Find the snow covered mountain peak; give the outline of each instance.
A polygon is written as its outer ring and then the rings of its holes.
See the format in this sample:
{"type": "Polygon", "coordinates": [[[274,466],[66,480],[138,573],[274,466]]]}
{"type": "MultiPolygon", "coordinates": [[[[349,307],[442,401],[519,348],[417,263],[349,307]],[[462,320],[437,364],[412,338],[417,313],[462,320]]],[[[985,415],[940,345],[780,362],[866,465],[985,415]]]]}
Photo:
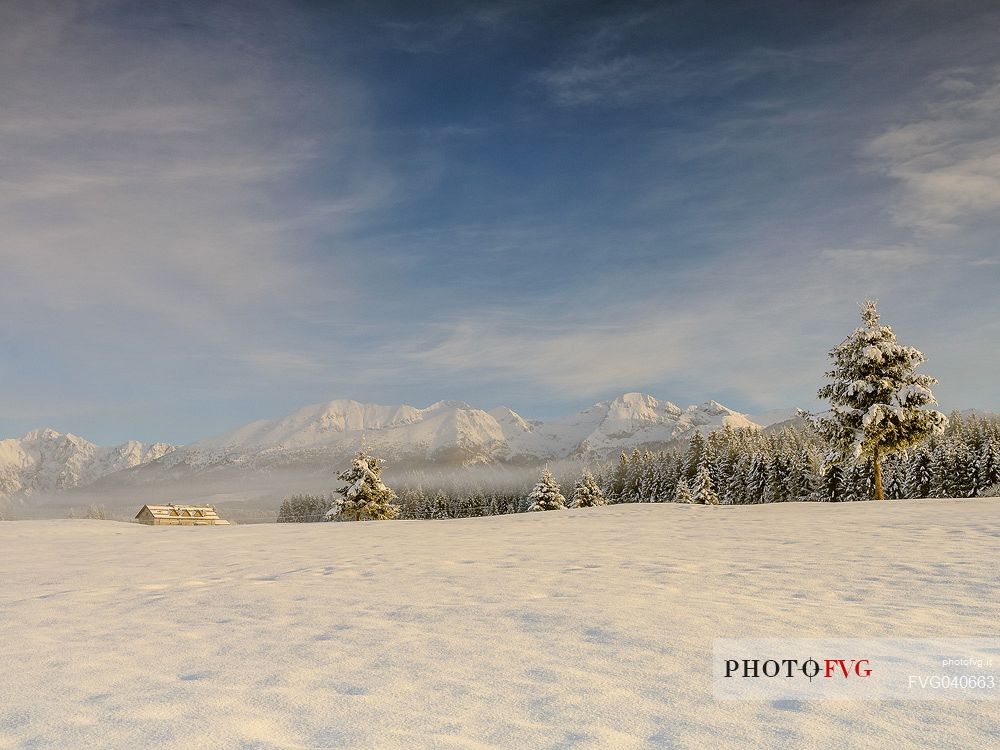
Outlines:
{"type": "Polygon", "coordinates": [[[610,402],[609,411],[609,416],[613,415],[619,419],[631,419],[639,422],[652,421],[658,421],[664,418],[676,417],[682,413],[681,409],[670,401],[661,401],[650,395],[634,392],[624,394],[610,402]]]}
{"type": "Polygon", "coordinates": [[[394,462],[419,463],[457,462],[462,464],[544,460],[581,455],[601,455],[638,445],[664,445],[688,435],[693,429],[706,431],[726,425],[756,427],[748,418],[715,402],[682,409],[672,402],[659,400],[648,394],[632,392],[594,405],[570,417],[551,421],[530,421],[505,406],[484,411],[459,400],[440,401],[423,408],[406,405],[363,404],[352,400],[339,400],[305,407],[277,420],[255,422],[221,436],[193,444],[170,457],[169,463],[206,467],[222,463],[257,467],[339,459],[358,449],[363,439],[368,447],[394,462]]]}
{"type": "Polygon", "coordinates": [[[0,498],[34,493],[64,490],[87,484],[106,475],[154,461],[174,450],[174,446],[163,443],[145,444],[138,441],[128,441],[119,446],[107,447],[98,446],[85,439],[70,433],[63,434],[49,427],[29,432],[21,438],[0,440],[0,498]]]}
{"type": "Polygon", "coordinates": [[[677,445],[696,431],[706,433],[725,426],[759,428],[751,419],[714,401],[683,408],[645,393],[632,392],[595,404],[571,416],[552,420],[529,420],[505,406],[485,411],[462,401],[445,400],[420,408],[405,404],[383,405],[340,399],[303,407],[279,418],[252,422],[229,432],[182,447],[129,441],[117,447],[100,447],[74,435],[63,435],[51,429],[37,430],[20,439],[0,441],[0,496],[71,488],[97,481],[155,483],[229,472],[288,470],[329,474],[363,444],[396,467],[540,462],[575,457],[598,460],[638,447],[661,449],[677,445]]]}
{"type": "Polygon", "coordinates": [[[506,407],[498,407],[487,412],[487,414],[497,421],[502,427],[506,426],[514,430],[520,430],[526,432],[531,432],[534,428],[534,424],[512,410],[506,407]]]}
{"type": "Polygon", "coordinates": [[[724,413],[736,413],[714,400],[709,400],[697,407],[692,406],[690,409],[700,409],[709,413],[723,414],[724,413]]]}
{"type": "Polygon", "coordinates": [[[735,427],[755,428],[759,427],[743,415],[713,402],[682,409],[672,402],[660,400],[648,394],[627,393],[609,402],[600,402],[572,417],[545,425],[544,429],[556,434],[563,440],[570,438],[576,443],[570,454],[607,454],[641,445],[653,447],[666,445],[687,437],[695,430],[705,432],[730,424],[735,427]]]}
{"type": "Polygon", "coordinates": [[[63,434],[51,428],[46,427],[30,431],[23,436],[21,440],[27,442],[34,442],[53,441],[62,438],[73,441],[82,439],[70,433],[63,434]]]}
{"type": "Polygon", "coordinates": [[[472,407],[466,402],[458,400],[443,400],[434,403],[424,409],[420,410],[426,413],[449,409],[472,409],[472,407]]]}

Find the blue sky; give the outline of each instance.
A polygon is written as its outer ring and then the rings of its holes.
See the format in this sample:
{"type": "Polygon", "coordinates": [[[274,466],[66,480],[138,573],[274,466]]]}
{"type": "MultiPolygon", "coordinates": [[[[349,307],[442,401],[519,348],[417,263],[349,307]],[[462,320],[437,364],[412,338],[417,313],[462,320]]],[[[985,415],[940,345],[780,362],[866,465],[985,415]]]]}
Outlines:
{"type": "Polygon", "coordinates": [[[634,389],[685,404],[712,398],[748,412],[813,403],[830,348],[855,326],[859,301],[873,295],[903,341],[924,349],[943,407],[1000,409],[1000,249],[1000,7],[990,2],[453,3],[45,1],[0,4],[0,383],[0,436],[14,436],[44,424],[110,444],[129,438],[185,442],[333,397],[422,406],[440,399],[461,399],[485,408],[505,404],[529,417],[552,417],[634,389]]]}

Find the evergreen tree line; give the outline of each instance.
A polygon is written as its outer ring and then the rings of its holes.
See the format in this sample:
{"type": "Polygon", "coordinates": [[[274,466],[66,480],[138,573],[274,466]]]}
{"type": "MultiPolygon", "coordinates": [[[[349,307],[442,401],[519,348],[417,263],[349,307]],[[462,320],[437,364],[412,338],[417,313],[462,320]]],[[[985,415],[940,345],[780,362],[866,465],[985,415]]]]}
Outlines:
{"type": "MultiPolygon", "coordinates": [[[[508,491],[491,491],[477,486],[466,490],[455,487],[428,491],[420,486],[413,488],[403,488],[396,492],[397,519],[420,520],[464,518],[515,513],[525,510],[525,494],[508,491]]],[[[330,520],[329,513],[335,506],[336,498],[332,495],[295,495],[282,501],[277,519],[278,523],[293,522],[318,522],[330,520]]]]}
{"type": "MultiPolygon", "coordinates": [[[[632,454],[622,454],[617,463],[605,470],[604,490],[610,502],[663,502],[696,496],[708,476],[712,490],[722,504],[749,504],[792,501],[820,501],[835,502],[868,500],[874,497],[873,474],[870,459],[822,467],[825,442],[809,427],[796,427],[768,433],[751,430],[722,429],[705,436],[694,434],[684,452],[673,453],[633,450],[632,454]]],[[[946,430],[908,449],[884,458],[885,495],[890,499],[995,496],[1000,492],[1000,419],[952,414],[946,430]]]]}
{"type": "MultiPolygon", "coordinates": [[[[822,467],[826,444],[809,425],[770,432],[725,428],[708,434],[694,433],[684,450],[655,452],[637,449],[595,469],[594,475],[545,477],[534,487],[493,489],[442,481],[442,487],[427,489],[423,484],[397,489],[394,504],[400,519],[433,519],[464,518],[615,503],[650,502],[685,502],[709,504],[749,504],[795,501],[843,502],[871,500],[874,490],[870,460],[822,467]],[[563,498],[560,487],[573,488],[563,498]]],[[[951,414],[945,431],[882,461],[886,495],[889,499],[994,496],[1000,495],[1000,418],[951,414]]],[[[295,495],[282,502],[278,522],[328,521],[337,501],[336,496],[295,495]]]]}
{"type": "MultiPolygon", "coordinates": [[[[831,407],[818,415],[799,411],[805,426],[770,432],[727,428],[704,435],[695,431],[684,451],[655,452],[636,449],[599,470],[596,477],[586,468],[573,486],[572,499],[567,501],[548,466],[529,493],[446,492],[439,489],[431,495],[419,487],[398,495],[380,480],[384,462],[360,450],[349,470],[338,477],[348,483],[329,499],[322,519],[446,518],[528,511],[546,511],[627,502],[673,502],[709,504],[749,504],[792,501],[844,501],[996,495],[1000,489],[1000,419],[953,414],[950,419],[932,407],[936,404],[931,388],[938,380],[917,370],[927,359],[917,348],[899,343],[892,327],[881,323],[876,301],[868,299],[860,306],[861,325],[829,352],[832,365],[817,395],[831,407]]],[[[302,498],[288,498],[282,506],[282,518],[312,519],[320,515],[322,500],[302,498]]]]}
{"type": "Polygon", "coordinates": [[[287,498],[282,501],[277,518],[277,523],[302,522],[317,522],[326,520],[326,515],[334,506],[334,498],[330,495],[317,495],[299,494],[287,498]]]}
{"type": "Polygon", "coordinates": [[[459,488],[453,488],[450,492],[442,489],[428,491],[421,487],[400,489],[397,493],[400,507],[399,519],[442,519],[500,515],[520,512],[524,509],[525,495],[508,490],[494,491],[476,487],[463,491],[459,488]]]}

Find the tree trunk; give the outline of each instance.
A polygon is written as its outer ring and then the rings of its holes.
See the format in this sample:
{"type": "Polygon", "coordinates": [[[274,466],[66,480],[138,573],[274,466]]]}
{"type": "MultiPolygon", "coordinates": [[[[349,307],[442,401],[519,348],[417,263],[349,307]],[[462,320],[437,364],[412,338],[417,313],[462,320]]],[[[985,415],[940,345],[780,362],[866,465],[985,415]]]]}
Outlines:
{"type": "Polygon", "coordinates": [[[873,457],[874,468],[875,500],[880,501],[884,499],[881,463],[881,459],[877,451],[873,457]]]}

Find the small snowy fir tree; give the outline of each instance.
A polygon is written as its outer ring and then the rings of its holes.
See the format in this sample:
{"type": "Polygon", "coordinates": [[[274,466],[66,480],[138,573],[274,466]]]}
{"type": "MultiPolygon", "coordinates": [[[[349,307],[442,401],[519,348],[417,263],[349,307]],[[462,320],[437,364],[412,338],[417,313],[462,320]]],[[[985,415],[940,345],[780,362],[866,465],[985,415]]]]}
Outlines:
{"type": "Polygon", "coordinates": [[[905,497],[904,478],[901,460],[887,462],[885,469],[887,478],[885,482],[885,494],[890,499],[901,499],[905,497]]]}
{"type": "Polygon", "coordinates": [[[831,502],[839,502],[844,501],[846,492],[844,471],[840,465],[831,465],[822,476],[822,487],[821,496],[824,501],[831,502]]]}
{"type": "Polygon", "coordinates": [[[691,504],[693,500],[688,483],[682,476],[678,480],[675,490],[674,498],[674,502],[691,504]]]}
{"type": "Polygon", "coordinates": [[[862,325],[829,353],[834,365],[827,375],[832,381],[821,388],[817,396],[830,402],[831,407],[827,412],[810,416],[817,429],[831,447],[827,463],[852,463],[864,458],[871,459],[875,500],[883,499],[881,464],[883,457],[903,450],[942,430],[948,421],[943,414],[927,407],[936,403],[930,387],[938,381],[929,376],[916,373],[916,368],[925,361],[924,355],[915,348],[898,344],[892,327],[880,325],[875,301],[867,300],[862,309],[862,325]]]}
{"type": "Polygon", "coordinates": [[[572,507],[577,508],[591,507],[603,505],[607,502],[590,471],[585,469],[580,479],[575,483],[573,496],[572,507]]]}
{"type": "Polygon", "coordinates": [[[908,465],[904,488],[904,497],[911,498],[923,498],[929,496],[932,481],[930,452],[925,448],[921,447],[916,449],[911,456],[908,465]]]}
{"type": "Polygon", "coordinates": [[[711,476],[707,465],[702,465],[698,472],[696,479],[696,487],[693,499],[694,503],[698,504],[715,505],[719,505],[719,498],[713,487],[711,476]]]}
{"type": "Polygon", "coordinates": [[[764,498],[766,502],[781,502],[787,499],[790,480],[789,467],[780,453],[776,452],[770,456],[767,466],[767,472],[764,498]]]}
{"type": "Polygon", "coordinates": [[[980,485],[980,496],[991,496],[982,494],[988,488],[992,488],[1000,482],[1000,444],[991,441],[983,447],[979,457],[978,466],[978,474],[980,485]]]}
{"type": "Polygon", "coordinates": [[[607,490],[607,495],[612,503],[617,503],[624,502],[627,481],[629,470],[629,459],[627,454],[622,452],[616,465],[611,474],[607,490]]]}
{"type": "Polygon", "coordinates": [[[347,484],[337,492],[343,497],[334,499],[333,504],[326,516],[329,521],[338,518],[360,520],[364,519],[385,520],[395,518],[399,509],[393,502],[396,498],[395,493],[381,481],[381,473],[384,467],[384,460],[369,456],[362,448],[353,460],[350,469],[340,474],[338,478],[347,484]]]}
{"type": "Polygon", "coordinates": [[[448,496],[442,490],[438,490],[433,499],[429,518],[434,519],[441,520],[450,518],[450,504],[448,496]]]}
{"type": "Polygon", "coordinates": [[[104,505],[99,505],[93,504],[89,506],[85,518],[99,520],[107,520],[107,513],[104,505]]]}
{"type": "Polygon", "coordinates": [[[683,463],[682,476],[690,482],[696,478],[700,465],[702,464],[707,445],[705,437],[697,430],[689,440],[689,444],[683,459],[683,463]]]}
{"type": "Polygon", "coordinates": [[[544,511],[565,509],[565,498],[561,495],[560,490],[548,468],[546,467],[541,478],[528,497],[528,511],[544,511]]]}
{"type": "Polygon", "coordinates": [[[747,474],[746,487],[746,502],[753,504],[763,503],[765,499],[765,495],[768,484],[768,467],[766,458],[759,454],[755,454],[751,459],[747,474]]]}
{"type": "Polygon", "coordinates": [[[622,502],[642,502],[642,490],[641,485],[645,467],[644,456],[636,447],[629,457],[629,466],[626,479],[625,489],[622,498],[622,502]]]}
{"type": "Polygon", "coordinates": [[[932,452],[930,466],[931,479],[928,497],[945,498],[953,496],[954,483],[953,478],[955,467],[954,455],[950,442],[942,442],[936,446],[932,452]]]}

